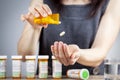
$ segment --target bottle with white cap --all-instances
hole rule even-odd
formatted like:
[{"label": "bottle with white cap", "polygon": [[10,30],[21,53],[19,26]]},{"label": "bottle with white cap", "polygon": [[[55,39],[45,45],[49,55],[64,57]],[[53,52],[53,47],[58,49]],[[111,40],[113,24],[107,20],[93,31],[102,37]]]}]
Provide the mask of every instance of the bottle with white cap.
[{"label": "bottle with white cap", "polygon": [[88,80],[89,76],[89,71],[86,69],[71,69],[67,71],[67,76],[71,78],[78,78],[84,80]]},{"label": "bottle with white cap", "polygon": [[0,56],[0,79],[3,78],[1,79],[6,78],[6,62],[7,56]]},{"label": "bottle with white cap", "polygon": [[62,65],[53,55],[52,57],[52,69],[53,69],[52,73],[52,77],[55,78],[61,78],[62,76]]},{"label": "bottle with white cap", "polygon": [[30,78],[34,79],[35,77],[35,69],[36,63],[35,59],[36,61],[36,56],[32,55],[27,55],[26,57],[25,55],[26,63],[26,78]]},{"label": "bottle with white cap", "polygon": [[21,66],[22,56],[16,55],[15,56],[11,56],[12,60],[12,78],[21,78]]},{"label": "bottle with white cap", "polygon": [[48,55],[41,55],[43,56],[38,56],[39,68],[39,78],[48,78]]}]

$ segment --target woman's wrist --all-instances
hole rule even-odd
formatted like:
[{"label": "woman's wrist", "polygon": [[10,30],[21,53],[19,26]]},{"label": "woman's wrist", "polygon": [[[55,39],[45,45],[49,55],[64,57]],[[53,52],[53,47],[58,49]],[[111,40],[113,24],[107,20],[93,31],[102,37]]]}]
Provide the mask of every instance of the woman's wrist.
[{"label": "woman's wrist", "polygon": [[78,55],[79,57],[77,61],[75,61],[79,63],[79,61],[83,55],[83,51],[84,50],[80,49],[78,51],[79,54]]}]

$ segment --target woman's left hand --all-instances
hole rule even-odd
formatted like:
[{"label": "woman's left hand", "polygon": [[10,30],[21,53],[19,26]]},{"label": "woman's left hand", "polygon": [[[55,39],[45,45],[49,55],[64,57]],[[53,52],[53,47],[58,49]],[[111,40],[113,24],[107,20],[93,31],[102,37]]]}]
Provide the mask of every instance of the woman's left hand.
[{"label": "woman's left hand", "polygon": [[70,65],[74,65],[75,63],[76,61],[77,63],[78,58],[79,60],[80,54],[80,49],[77,45],[73,44],[72,45],[68,45],[60,41],[60,42],[55,41],[57,42],[53,43],[55,44],[51,46],[51,50],[53,55],[63,64],[66,66]]}]

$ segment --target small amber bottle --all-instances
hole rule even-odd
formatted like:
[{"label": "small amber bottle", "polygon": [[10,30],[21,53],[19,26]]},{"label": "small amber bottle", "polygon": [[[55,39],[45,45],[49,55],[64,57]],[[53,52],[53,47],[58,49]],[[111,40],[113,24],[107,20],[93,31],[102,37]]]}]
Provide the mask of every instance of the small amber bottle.
[{"label": "small amber bottle", "polygon": [[62,78],[62,65],[53,55],[52,57],[52,69],[53,69],[52,73],[52,77],[55,78],[59,79]]},{"label": "small amber bottle", "polygon": [[38,56],[39,68],[39,78],[48,78],[48,56],[47,55],[45,56]]},{"label": "small amber bottle", "polygon": [[14,78],[17,79],[15,78],[20,79],[21,77],[21,66],[22,56],[14,56],[10,57],[12,58],[12,78]]},{"label": "small amber bottle", "polygon": [[59,21],[59,14],[57,13],[55,14],[53,14],[46,17],[42,17],[34,18],[34,23],[37,24],[56,24],[57,25],[62,23]]},{"label": "small amber bottle", "polygon": [[6,64],[7,56],[0,56],[0,79],[5,79],[6,77]]},{"label": "small amber bottle", "polygon": [[36,56],[25,56],[26,60],[26,78],[29,79],[34,79],[35,77],[35,68],[36,64],[35,59],[36,61]]}]

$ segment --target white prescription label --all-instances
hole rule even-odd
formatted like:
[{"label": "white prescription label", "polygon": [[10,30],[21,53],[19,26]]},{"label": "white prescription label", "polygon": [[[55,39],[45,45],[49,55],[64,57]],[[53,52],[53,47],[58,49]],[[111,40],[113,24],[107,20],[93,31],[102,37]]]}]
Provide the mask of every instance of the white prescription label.
[{"label": "white prescription label", "polygon": [[39,64],[40,73],[48,73],[48,62],[46,61],[41,61]]},{"label": "white prescription label", "polygon": [[12,65],[14,66],[12,68],[13,72],[20,72],[21,66],[21,61],[19,60],[13,60]]},{"label": "white prescription label", "polygon": [[53,60],[53,72],[62,72],[62,64],[57,60]]},{"label": "white prescription label", "polygon": [[62,76],[62,64],[57,60],[53,60],[53,77],[57,78],[61,78]]},{"label": "white prescription label", "polygon": [[0,60],[0,72],[5,72],[6,61],[4,60]]},{"label": "white prescription label", "polygon": [[36,61],[32,60],[33,61],[29,60],[27,61],[26,62],[26,68],[27,72],[35,72],[35,62]]}]

